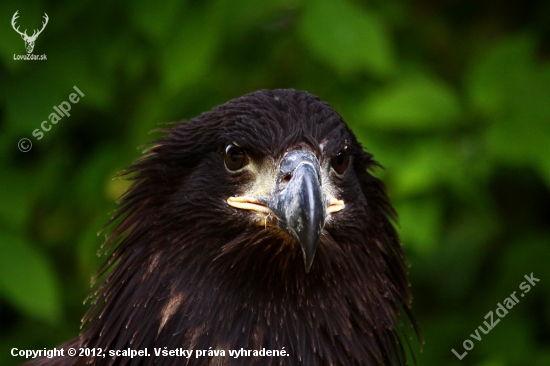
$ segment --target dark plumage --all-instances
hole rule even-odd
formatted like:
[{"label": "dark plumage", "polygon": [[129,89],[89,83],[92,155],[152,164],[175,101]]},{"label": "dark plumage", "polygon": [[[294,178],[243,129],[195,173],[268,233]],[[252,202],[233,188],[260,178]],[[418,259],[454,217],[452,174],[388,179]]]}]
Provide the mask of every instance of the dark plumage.
[{"label": "dark plumage", "polygon": [[[121,201],[105,245],[114,250],[99,274],[104,276],[91,296],[95,300],[83,321],[83,333],[63,346],[114,349],[148,349],[150,357],[89,358],[65,357],[33,360],[31,364],[52,365],[180,365],[404,365],[406,356],[400,337],[402,310],[412,320],[409,309],[411,300],[402,250],[390,219],[394,214],[382,182],[366,171],[378,164],[363,149],[339,115],[315,96],[295,90],[261,90],[233,100],[191,120],[175,124],[126,172],[134,182]],[[172,349],[255,349],[286,350],[288,357],[155,357],[153,347]]]}]

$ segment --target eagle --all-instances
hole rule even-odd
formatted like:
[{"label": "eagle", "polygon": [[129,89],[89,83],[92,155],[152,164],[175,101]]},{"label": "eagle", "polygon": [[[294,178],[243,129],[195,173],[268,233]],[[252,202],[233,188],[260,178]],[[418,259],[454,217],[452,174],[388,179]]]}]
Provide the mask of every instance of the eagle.
[{"label": "eagle", "polygon": [[[111,254],[100,269],[80,335],[61,346],[63,356],[35,358],[25,365],[67,366],[92,365],[141,366],[152,365],[407,365],[408,340],[404,333],[404,322],[417,328],[410,309],[412,300],[404,254],[394,225],[395,215],[382,181],[371,173],[379,165],[363,147],[338,113],[313,94],[292,89],[259,90],[230,101],[192,119],[171,124],[123,174],[132,181],[108,224],[104,247]],[[66,354],[70,348],[77,351],[76,356]]]}]

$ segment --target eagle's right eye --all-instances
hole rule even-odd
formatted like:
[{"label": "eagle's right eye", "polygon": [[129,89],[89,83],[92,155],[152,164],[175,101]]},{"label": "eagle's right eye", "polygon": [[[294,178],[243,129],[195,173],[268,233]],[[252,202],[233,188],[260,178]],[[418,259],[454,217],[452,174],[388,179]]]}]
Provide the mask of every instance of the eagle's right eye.
[{"label": "eagle's right eye", "polygon": [[225,150],[225,156],[224,161],[226,168],[230,171],[236,171],[246,166],[249,162],[248,156],[245,149],[232,144],[228,144]]},{"label": "eagle's right eye", "polygon": [[336,173],[340,176],[344,174],[349,164],[350,159],[349,154],[347,147],[346,147],[332,157],[331,162],[331,166]]}]

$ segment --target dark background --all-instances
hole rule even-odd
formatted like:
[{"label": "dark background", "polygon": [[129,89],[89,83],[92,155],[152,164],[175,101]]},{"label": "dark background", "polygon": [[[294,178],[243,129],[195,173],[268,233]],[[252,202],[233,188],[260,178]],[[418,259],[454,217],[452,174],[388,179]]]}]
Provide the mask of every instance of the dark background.
[{"label": "dark background", "polygon": [[[481,0],[265,1],[248,0],[178,1],[2,1],[0,8],[0,365],[14,365],[23,360],[10,356],[10,349],[48,349],[78,334],[92,275],[103,259],[95,256],[104,237],[96,235],[128,184],[113,177],[141,153],[139,147],[157,136],[148,133],[162,123],[190,118],[230,99],[258,89],[293,88],[306,90],[326,100],[344,117],[364,145],[386,169],[376,173],[385,180],[399,216],[401,238],[411,264],[410,275],[414,297],[413,307],[426,344],[412,341],[419,365],[550,366],[550,1]],[[484,320],[484,316],[512,293],[531,272],[541,281],[481,340],[461,362],[451,351],[464,352],[463,343]],[[16,61],[13,54],[26,55],[23,41],[9,23],[18,9],[20,30],[40,28],[44,11],[50,21],[35,43],[34,55],[47,54],[47,61]],[[86,95],[39,141],[31,134],[73,91],[75,85]],[[24,154],[16,147],[20,138],[30,138],[34,147]]]}]

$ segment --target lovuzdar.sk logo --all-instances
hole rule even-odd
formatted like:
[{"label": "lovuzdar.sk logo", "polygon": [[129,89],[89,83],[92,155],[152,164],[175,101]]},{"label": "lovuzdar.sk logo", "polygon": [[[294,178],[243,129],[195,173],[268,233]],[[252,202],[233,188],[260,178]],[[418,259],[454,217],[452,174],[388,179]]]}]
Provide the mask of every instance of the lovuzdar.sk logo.
[{"label": "lovuzdar.sk logo", "polygon": [[47,59],[45,54],[41,55],[36,55],[32,54],[35,44],[36,39],[42,32],[46,26],[49,20],[48,15],[44,12],[44,21],[40,30],[35,29],[30,37],[27,33],[27,29],[23,32],[19,31],[19,26],[16,25],[16,21],[19,16],[17,10],[12,17],[11,24],[14,30],[21,36],[24,41],[27,54],[25,55],[18,55],[14,54],[14,60],[45,60]]}]

